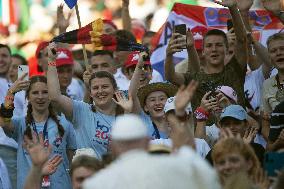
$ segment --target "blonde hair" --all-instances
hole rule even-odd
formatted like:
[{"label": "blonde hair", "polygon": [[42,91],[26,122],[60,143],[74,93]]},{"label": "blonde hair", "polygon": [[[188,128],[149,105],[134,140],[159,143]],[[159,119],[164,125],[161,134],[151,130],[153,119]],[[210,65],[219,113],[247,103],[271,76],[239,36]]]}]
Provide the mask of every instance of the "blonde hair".
[{"label": "blonde hair", "polygon": [[258,160],[256,155],[254,151],[250,145],[245,143],[242,139],[234,138],[230,138],[222,140],[221,140],[215,144],[214,148],[213,146],[212,156],[213,162],[215,166],[217,160],[221,157],[226,154],[229,154],[235,152],[240,153],[240,155],[244,157],[245,160],[253,162],[252,163],[252,165],[249,171],[248,170],[248,174],[250,177],[251,178],[255,176],[260,166],[259,160]]}]

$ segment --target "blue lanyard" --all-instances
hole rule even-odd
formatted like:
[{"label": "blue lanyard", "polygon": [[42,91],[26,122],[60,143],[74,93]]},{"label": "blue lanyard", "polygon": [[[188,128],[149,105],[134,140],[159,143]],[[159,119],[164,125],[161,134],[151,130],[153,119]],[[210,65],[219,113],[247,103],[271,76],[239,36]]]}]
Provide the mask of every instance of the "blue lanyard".
[{"label": "blue lanyard", "polygon": [[[44,141],[48,141],[48,133],[47,129],[48,123],[48,119],[47,119],[44,125],[43,133],[43,137]],[[34,133],[35,131],[38,136],[38,130],[37,132],[36,126],[34,122],[34,120],[31,125],[32,125]]]}]

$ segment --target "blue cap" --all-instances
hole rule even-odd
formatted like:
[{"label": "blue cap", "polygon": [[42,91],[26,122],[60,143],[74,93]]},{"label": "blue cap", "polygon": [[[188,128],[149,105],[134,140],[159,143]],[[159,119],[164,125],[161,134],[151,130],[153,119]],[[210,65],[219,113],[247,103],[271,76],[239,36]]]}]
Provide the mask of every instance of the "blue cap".
[{"label": "blue cap", "polygon": [[220,118],[221,120],[226,117],[231,117],[241,121],[246,120],[248,120],[248,116],[247,113],[243,107],[239,105],[231,105],[229,106],[224,109],[223,110]]}]

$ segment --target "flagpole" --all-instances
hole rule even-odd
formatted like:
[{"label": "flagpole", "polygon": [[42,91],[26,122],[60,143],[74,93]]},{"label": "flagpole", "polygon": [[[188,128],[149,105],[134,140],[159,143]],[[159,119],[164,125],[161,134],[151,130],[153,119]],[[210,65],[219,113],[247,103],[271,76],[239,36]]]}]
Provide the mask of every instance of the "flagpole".
[{"label": "flagpole", "polygon": [[[83,50],[83,51],[84,60],[85,64],[87,70],[89,65],[88,62],[87,55],[86,51],[85,44],[82,44]],[[75,7],[77,19],[79,27],[80,28],[81,28],[81,24],[79,12],[78,6],[76,3]]]}]

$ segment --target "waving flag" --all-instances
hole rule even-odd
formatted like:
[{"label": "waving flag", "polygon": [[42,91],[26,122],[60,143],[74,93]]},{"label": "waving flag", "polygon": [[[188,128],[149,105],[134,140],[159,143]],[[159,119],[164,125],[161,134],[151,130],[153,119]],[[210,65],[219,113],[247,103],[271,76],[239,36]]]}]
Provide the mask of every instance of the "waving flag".
[{"label": "waving flag", "polygon": [[[227,21],[230,17],[229,9],[223,8],[219,8],[205,7],[176,3],[173,7],[170,13],[166,22],[163,26],[158,32],[154,38],[155,44],[154,45],[156,48],[151,57],[151,62],[154,68],[164,75],[164,59],[166,56],[166,49],[173,30],[174,26],[180,24],[186,24],[188,29],[189,28],[192,30],[195,40],[201,40],[202,44],[202,35],[206,30],[215,28],[225,31],[227,30]],[[253,24],[253,29],[255,36],[261,43],[265,44],[268,37],[283,28],[283,26],[278,19],[266,11],[262,10],[255,10],[250,12],[250,19]],[[187,53],[185,49],[184,51],[174,54],[174,62],[177,63],[181,61],[182,59],[187,58]]]},{"label": "waving flag", "polygon": [[79,29],[60,34],[60,35],[54,38],[53,38],[52,42],[59,42],[71,44],[93,44],[94,46],[94,50],[109,50],[113,51],[117,50],[122,51],[147,51],[148,49],[144,46],[140,44],[128,41],[122,38],[117,38],[116,36],[112,35],[102,34],[104,24],[102,19],[98,19],[83,27]]},{"label": "waving flag", "polygon": [[77,0],[64,0],[68,7],[71,9],[77,4]]}]

